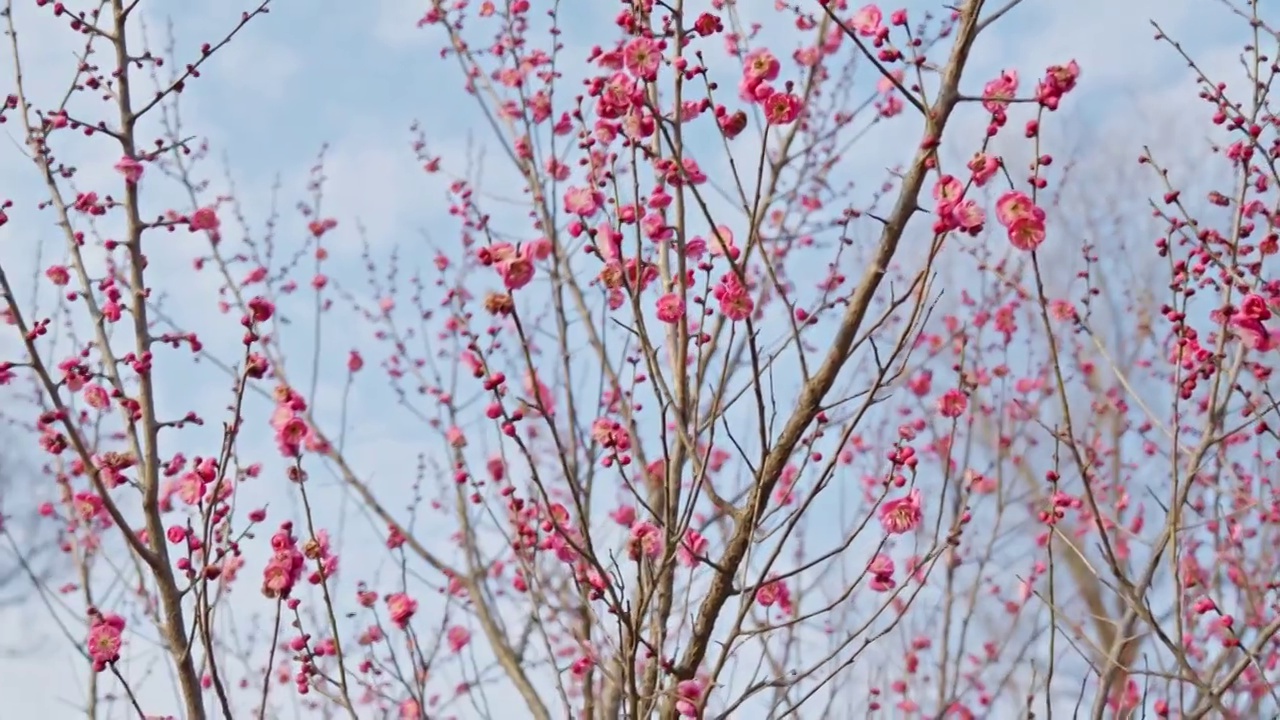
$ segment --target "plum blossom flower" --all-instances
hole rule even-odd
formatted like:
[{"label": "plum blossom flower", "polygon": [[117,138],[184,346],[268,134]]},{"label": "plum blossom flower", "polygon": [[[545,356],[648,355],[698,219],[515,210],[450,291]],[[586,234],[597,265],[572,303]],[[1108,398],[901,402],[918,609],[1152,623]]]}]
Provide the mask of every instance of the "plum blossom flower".
[{"label": "plum blossom flower", "polygon": [[599,210],[603,204],[604,199],[603,194],[586,187],[574,187],[566,191],[564,199],[565,212],[587,218],[594,216]]},{"label": "plum blossom flower", "polygon": [[1054,65],[1049,67],[1046,72],[1045,78],[1038,83],[1036,93],[1036,99],[1041,105],[1050,110],[1056,110],[1063,96],[1075,88],[1080,72],[1079,64],[1073,59],[1066,65]]},{"label": "plum blossom flower", "polygon": [[723,24],[721,20],[717,15],[706,12],[702,12],[694,23],[694,28],[697,33],[705,37],[715,34],[723,30]]},{"label": "plum blossom flower", "polygon": [[968,400],[967,396],[961,390],[953,388],[945,392],[938,400],[938,408],[940,415],[951,420],[959,417],[964,413],[967,408]]},{"label": "plum blossom flower", "polygon": [[965,199],[952,207],[951,215],[956,225],[963,231],[975,233],[981,230],[985,222],[985,212],[974,199]]},{"label": "plum blossom flower", "polygon": [[920,397],[928,395],[932,386],[932,371],[925,369],[910,378],[907,384],[909,390],[914,394]]},{"label": "plum blossom flower", "polygon": [[744,59],[743,77],[745,84],[753,88],[762,83],[769,82],[777,79],[781,65],[776,55],[766,49],[761,48],[748,53]]},{"label": "plum blossom flower", "polygon": [[777,92],[764,99],[764,110],[766,119],[770,125],[781,126],[790,125],[799,117],[803,104],[799,97],[791,93]]},{"label": "plum blossom flower", "polygon": [[662,59],[661,47],[658,42],[652,38],[644,37],[637,37],[629,41],[622,50],[625,68],[631,73],[642,80],[651,81],[656,79]]},{"label": "plum blossom flower", "polygon": [[1250,349],[1255,351],[1264,352],[1280,348],[1280,335],[1271,329],[1264,321],[1270,319],[1271,315],[1263,303],[1261,313],[1251,306],[1250,300],[1258,296],[1249,296],[1244,302],[1242,308],[1230,317],[1229,323],[1235,335]]},{"label": "plum blossom flower", "polygon": [[771,579],[758,588],[755,595],[756,602],[765,608],[777,605],[785,614],[790,615],[794,609],[789,589],[782,579]]},{"label": "plum blossom flower", "polygon": [[119,660],[122,643],[122,632],[125,626],[125,621],[121,616],[113,614],[103,615],[93,610],[93,619],[87,639],[87,650],[94,667],[95,672],[101,672],[109,665]]},{"label": "plum blossom flower", "polygon": [[629,557],[634,560],[639,560],[642,556],[652,559],[657,559],[662,555],[664,547],[662,534],[658,527],[650,521],[640,521],[632,524],[628,544]]},{"label": "plum blossom flower", "polygon": [[631,448],[631,439],[629,434],[621,424],[607,418],[599,418],[592,422],[591,437],[605,449],[614,449],[623,453]]},{"label": "plum blossom flower", "polygon": [[695,567],[698,563],[698,556],[707,554],[708,540],[696,530],[688,529],[677,549],[677,558],[680,564],[686,567]]},{"label": "plum blossom flower", "polygon": [[868,572],[871,576],[870,587],[875,592],[886,592],[892,590],[896,585],[893,576],[895,569],[895,564],[891,558],[883,554],[877,554],[868,567]]},{"label": "plum blossom flower", "polygon": [[85,402],[91,407],[98,410],[106,408],[109,404],[109,397],[105,388],[97,383],[90,383],[84,387],[82,392]]},{"label": "plum blossom flower", "polygon": [[883,18],[883,14],[879,7],[874,4],[868,4],[857,11],[850,20],[848,24],[862,36],[867,37],[875,36],[880,31]]},{"label": "plum blossom flower", "polygon": [[471,636],[470,632],[466,628],[456,625],[449,628],[446,635],[447,643],[451,651],[456,654],[469,644]]},{"label": "plum blossom flower", "polygon": [[971,170],[974,184],[979,187],[985,186],[996,174],[1000,166],[1000,161],[994,156],[978,151],[966,166]]},{"label": "plum blossom flower", "polygon": [[1001,196],[996,203],[996,215],[1000,223],[1006,227],[1022,219],[1039,215],[1043,218],[1043,211],[1039,212],[1030,197],[1019,191],[1009,191]]},{"label": "plum blossom flower", "polygon": [[665,323],[672,324],[677,322],[685,313],[685,304],[678,294],[672,293],[667,293],[660,297],[656,302],[656,314],[658,319]]},{"label": "plum blossom flower", "polygon": [[47,278],[56,286],[66,286],[70,280],[70,272],[65,266],[59,265],[55,265],[48,268],[45,273]]},{"label": "plum blossom flower", "polygon": [[879,511],[879,517],[882,525],[888,534],[903,534],[911,531],[919,525],[923,518],[921,496],[919,489],[913,488],[906,497],[888,501],[882,504]]},{"label": "plum blossom flower", "polygon": [[998,198],[996,205],[997,220],[1006,228],[1010,242],[1015,248],[1026,251],[1033,251],[1045,240],[1045,212],[1033,203],[1030,197],[1019,191],[1011,191]]},{"label": "plum blossom flower", "polygon": [[994,115],[1002,115],[1007,104],[1015,98],[1019,83],[1019,78],[1016,70],[1004,70],[999,77],[988,82],[983,88],[983,108]]},{"label": "plum blossom flower", "polygon": [[517,256],[499,264],[498,271],[503,281],[504,287],[508,290],[517,290],[523,288],[533,279],[535,272],[534,265],[525,256]]},{"label": "plum blossom flower", "polygon": [[952,175],[945,175],[937,181],[934,185],[932,193],[934,198],[938,201],[940,205],[947,204],[953,204],[959,201],[964,193],[964,186],[958,178]]},{"label": "plum blossom flower", "polygon": [[300,577],[306,559],[296,546],[296,541],[291,532],[291,523],[283,523],[280,528],[271,538],[273,554],[263,572],[263,583],[262,590],[264,595],[271,598],[287,598]]},{"label": "plum blossom flower", "polygon": [[692,679],[679,682],[676,689],[677,700],[676,705],[677,712],[683,717],[697,717],[698,707],[702,700],[707,688],[706,683],[700,679]]},{"label": "plum blossom flower", "polygon": [[712,257],[729,257],[737,260],[740,252],[735,244],[734,233],[728,226],[722,224],[716,226],[710,234],[709,238],[706,242],[706,248],[710,253]]},{"label": "plum blossom flower", "polygon": [[524,379],[524,390],[534,402],[530,405],[537,411],[549,417],[555,415],[556,403],[555,396],[551,389],[534,374],[526,373]]},{"label": "plum blossom flower", "polygon": [[717,115],[717,122],[726,138],[732,139],[740,134],[745,130],[747,123],[747,116],[744,111],[739,110],[731,114],[726,112],[722,115]]},{"label": "plum blossom flower", "polygon": [[128,156],[124,156],[114,165],[114,169],[122,175],[127,183],[132,185],[137,183],[143,175],[144,169],[143,165],[136,159]]},{"label": "plum blossom flower", "polygon": [[708,177],[693,158],[685,156],[678,165],[673,161],[663,164],[664,172],[663,179],[670,185],[681,187],[692,185],[698,185],[707,182]]},{"label": "plum blossom flower", "polygon": [[505,288],[510,291],[517,290],[524,287],[533,279],[536,269],[534,263],[537,251],[531,243],[519,247],[505,242],[495,244],[477,251],[477,257],[483,265],[494,267],[502,279]]},{"label": "plum blossom flower", "polygon": [[390,595],[386,599],[386,603],[391,620],[398,628],[405,629],[413,615],[416,613],[418,606],[417,602],[404,592],[398,592]]},{"label": "plum blossom flower", "polygon": [[635,522],[636,514],[634,507],[627,505],[621,505],[609,513],[610,518],[620,525],[629,527]]},{"label": "plum blossom flower", "polygon": [[421,705],[415,698],[409,698],[401,702],[399,709],[399,715],[402,720],[416,720],[423,716]]},{"label": "plum blossom flower", "polygon": [[1009,226],[1008,231],[1008,236],[1011,244],[1019,250],[1030,251],[1034,250],[1045,241],[1046,229],[1043,221],[1031,219],[1021,219]]},{"label": "plum blossom flower", "polygon": [[189,219],[189,225],[192,231],[217,231],[220,225],[220,221],[215,210],[210,207],[204,207],[195,211]]},{"label": "plum blossom flower", "polygon": [[719,303],[721,312],[732,321],[741,321],[750,316],[754,308],[753,301],[747,290],[733,273],[727,273],[713,289],[713,295]]}]

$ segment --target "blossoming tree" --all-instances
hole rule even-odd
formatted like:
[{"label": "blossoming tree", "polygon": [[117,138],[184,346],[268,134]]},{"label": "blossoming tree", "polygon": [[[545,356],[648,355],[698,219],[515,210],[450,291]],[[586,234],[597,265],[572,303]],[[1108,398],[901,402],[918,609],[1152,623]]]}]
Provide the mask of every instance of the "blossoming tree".
[{"label": "blossoming tree", "polygon": [[[771,47],[734,2],[618,2],[611,36],[577,53],[565,7],[520,1],[426,2],[420,30],[438,39],[462,99],[482,109],[506,185],[496,193],[434,144],[430,118],[412,128],[423,173],[448,178],[449,242],[405,242],[381,255],[351,220],[328,213],[323,154],[295,214],[260,205],[215,180],[209,145],[183,132],[183,98],[198,92],[207,63],[244,28],[301,10],[264,0],[198,52],[148,45],[141,0],[38,1],[5,11],[16,71],[1,119],[20,136],[39,204],[4,203],[0,287],[8,333],[0,362],[5,414],[26,425],[48,481],[33,489],[76,572],[41,589],[61,597],[50,609],[84,656],[84,713],[202,718],[347,717],[996,717],[1086,710],[1094,717],[1255,717],[1275,711],[1277,523],[1269,379],[1280,285],[1268,272],[1277,247],[1275,128],[1264,44],[1280,41],[1256,6],[1240,7],[1252,75],[1245,90],[1197,75],[1221,140],[1211,156],[1225,178],[1203,193],[1148,154],[1140,162],[1158,184],[1151,232],[1118,256],[1060,202],[1074,181],[1044,137],[1089,72],[1071,60],[980,77],[964,71],[975,51],[1021,3],[972,0],[922,11],[826,2],[777,3],[772,20],[796,31],[795,47]],[[18,26],[29,19],[78,35],[84,48],[64,88],[28,87]],[[865,188],[839,173],[852,145],[885,126],[904,139],[896,168]],[[412,435],[389,452],[360,450],[360,433]]]}]

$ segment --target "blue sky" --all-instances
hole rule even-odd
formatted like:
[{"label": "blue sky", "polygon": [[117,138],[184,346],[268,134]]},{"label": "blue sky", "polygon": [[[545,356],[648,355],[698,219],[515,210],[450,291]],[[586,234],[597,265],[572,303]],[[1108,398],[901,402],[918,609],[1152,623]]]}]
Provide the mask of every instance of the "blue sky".
[{"label": "blue sky", "polygon": [[[472,99],[459,92],[457,64],[439,58],[440,33],[414,27],[426,6],[415,0],[372,0],[362,3],[327,1],[305,5],[280,1],[269,16],[258,18],[191,83],[183,102],[188,134],[209,138],[213,151],[203,171],[220,191],[224,154],[253,227],[261,227],[275,178],[282,182],[280,209],[292,243],[301,229],[291,206],[305,196],[305,180],[321,146],[328,143],[325,214],[341,221],[330,250],[342,261],[328,268],[335,279],[367,300],[355,227],[361,223],[381,260],[396,246],[404,263],[425,268],[431,259],[419,240],[424,232],[435,245],[449,249],[457,233],[446,211],[444,179],[423,174],[410,149],[409,123],[420,119],[433,150],[444,156],[446,168],[464,173],[468,143],[484,146],[489,132]],[[1027,86],[1048,65],[1076,58],[1083,69],[1081,90],[1069,99],[1067,115],[1054,129],[1089,151],[1133,157],[1143,141],[1176,152],[1184,141],[1179,124],[1202,116],[1184,66],[1167,46],[1151,41],[1153,17],[1214,75],[1230,76],[1244,26],[1225,9],[1201,0],[1084,0],[1068,3],[1028,0],[980,40],[964,84],[971,93],[1002,68],[1018,68]],[[405,504],[417,453],[424,448],[421,432],[387,419],[392,396],[369,381],[350,399],[350,450],[369,477],[382,482],[387,502]],[[20,139],[12,122],[3,128],[15,142],[0,144],[0,195],[18,202],[9,225],[0,229],[0,263],[24,284],[42,244],[47,263],[60,242],[46,217],[33,212],[32,170],[17,151]],[[60,698],[77,696],[67,680],[71,661],[50,625],[24,613],[21,619],[50,642],[41,662],[0,660],[0,704],[16,715],[70,716]],[[206,345],[235,349],[236,322],[211,314],[211,280],[191,273],[189,238],[178,232],[173,246],[155,249],[153,259],[173,298],[166,310],[201,329]],[[16,13],[28,83],[37,105],[46,105],[63,92],[73,39],[44,14],[23,5]],[[224,4],[143,0],[149,35],[156,42],[167,18],[173,21],[180,59],[190,58],[200,43],[216,41],[241,11]],[[841,174],[878,186],[885,168],[908,159],[916,128],[905,120],[876,130],[851,156]],[[595,38],[612,37],[612,5],[584,0],[561,2],[567,58],[582,57]],[[194,383],[185,366],[164,378],[175,414],[193,404],[216,419],[227,397],[225,380],[205,366]],[[320,372],[320,405],[332,412],[343,393],[341,366],[348,348],[369,342],[359,322],[326,330],[327,359]],[[99,144],[75,143],[86,187],[114,187],[113,154]],[[330,484],[329,521],[348,523],[348,544],[357,546],[376,537]],[[510,187],[512,172],[491,141],[483,168],[486,190]],[[957,152],[971,148],[982,121],[973,113],[959,116],[950,134],[961,139]],[[763,36],[768,44],[788,52],[797,42],[784,24],[771,23]],[[149,197],[156,211],[184,203],[180,192],[158,188]],[[207,431],[183,435],[193,454],[217,441]],[[258,487],[258,500],[284,504],[297,502],[290,494]],[[13,67],[6,51],[0,61],[0,88],[8,88]],[[738,68],[721,59],[712,69],[730,78]],[[166,711],[167,695],[154,694],[155,712]],[[0,356],[14,352],[8,336],[0,338]],[[248,453],[271,458],[269,441]],[[519,229],[520,213],[496,219]],[[743,15],[768,18],[764,3]],[[580,66],[565,70],[572,78],[585,72]],[[934,3],[908,3],[913,12]]]}]

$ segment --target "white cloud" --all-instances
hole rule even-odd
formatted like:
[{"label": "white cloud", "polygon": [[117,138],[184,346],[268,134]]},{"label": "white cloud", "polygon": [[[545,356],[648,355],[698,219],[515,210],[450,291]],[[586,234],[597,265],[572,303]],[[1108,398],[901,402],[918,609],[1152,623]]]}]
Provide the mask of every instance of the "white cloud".
[{"label": "white cloud", "polygon": [[[428,4],[417,0],[376,0],[373,15],[374,21],[372,30],[375,39],[382,43],[399,48],[422,44],[428,36],[427,32],[417,27],[417,23],[427,11]],[[440,36],[439,31],[433,31],[434,35]]]},{"label": "white cloud", "polygon": [[278,111],[276,105],[287,95],[288,85],[298,80],[305,68],[300,48],[265,41],[255,32],[246,32],[217,53],[210,62],[205,74],[223,78],[234,77],[238,96],[230,108],[253,113],[261,117],[267,110]]}]

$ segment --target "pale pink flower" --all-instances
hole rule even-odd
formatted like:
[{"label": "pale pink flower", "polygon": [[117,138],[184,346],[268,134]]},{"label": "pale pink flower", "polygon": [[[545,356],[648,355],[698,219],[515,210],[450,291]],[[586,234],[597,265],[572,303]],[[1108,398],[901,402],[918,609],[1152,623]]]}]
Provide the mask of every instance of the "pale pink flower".
[{"label": "pale pink flower", "polygon": [[589,188],[581,187],[575,187],[567,190],[564,199],[564,208],[567,213],[588,218],[596,214],[605,200],[602,194]]},{"label": "pale pink flower", "polygon": [[655,39],[647,37],[637,37],[629,41],[622,49],[624,64],[627,70],[642,80],[651,81],[656,79],[662,59],[662,53]]},{"label": "pale pink flower", "polygon": [[982,188],[996,174],[999,168],[1000,164],[999,160],[994,156],[979,152],[968,162],[968,167],[972,173],[972,177],[975,185]]},{"label": "pale pink flower", "polygon": [[447,642],[451,652],[456,653],[460,652],[469,642],[471,637],[470,632],[464,627],[455,625],[449,628],[447,632]]},{"label": "pale pink flower", "polygon": [[891,558],[883,554],[878,554],[871,562],[867,568],[872,577],[869,585],[874,592],[886,592],[893,589],[896,585],[893,576],[895,565]]},{"label": "pale pink flower", "polygon": [[634,560],[639,560],[642,556],[652,559],[658,559],[662,554],[664,547],[662,534],[659,528],[653,523],[649,521],[638,521],[631,526],[630,537],[628,542],[629,550],[629,556]]},{"label": "pale pink flower", "polygon": [[[877,92],[883,94],[888,94],[892,93],[898,88],[894,81],[895,79],[899,83],[903,82],[905,78],[905,72],[899,68],[890,72],[889,76],[882,75],[877,82]],[[844,33],[838,33],[842,38]]]},{"label": "pale pink flower", "polygon": [[1009,227],[1020,221],[1031,219],[1043,222],[1045,218],[1044,211],[1036,206],[1029,196],[1019,191],[1009,191],[1001,196],[996,203],[996,213],[998,221],[1005,227]]},{"label": "pale pink flower", "polygon": [[455,426],[451,426],[446,432],[446,439],[450,446],[456,448],[461,448],[467,446],[467,440],[465,435],[459,427]]},{"label": "pale pink flower", "polygon": [[960,229],[967,231],[975,231],[981,229],[985,222],[985,212],[977,202],[971,199],[966,199],[957,204],[952,211],[952,216]]},{"label": "pale pink flower", "polygon": [[634,507],[627,505],[621,505],[609,513],[610,517],[617,523],[622,526],[629,527],[635,522],[636,514]]},{"label": "pale pink flower", "polygon": [[738,251],[732,229],[722,224],[716,226],[710,234],[709,238],[706,242],[706,246],[712,257],[730,256],[736,259]]},{"label": "pale pink flower", "polygon": [[136,184],[142,176],[144,171],[143,165],[137,160],[131,157],[124,156],[115,164],[114,169],[122,175],[128,184]]},{"label": "pale pink flower", "polygon": [[709,542],[697,530],[689,529],[677,549],[677,558],[681,565],[688,567],[694,567],[699,561],[697,556],[705,556]]},{"label": "pale pink flower", "polygon": [[408,698],[401,703],[399,707],[399,715],[402,720],[418,720],[423,716],[421,706],[417,700],[412,698]]},{"label": "pale pink flower", "polygon": [[1046,229],[1043,221],[1030,218],[1015,221],[1008,229],[1008,236],[1011,245],[1020,250],[1033,251],[1043,243],[1046,237]]},{"label": "pale pink flower", "polygon": [[955,176],[949,175],[945,175],[935,183],[932,192],[934,199],[938,201],[940,205],[945,204],[951,204],[959,201],[963,194],[964,190],[964,186]]},{"label": "pale pink flower", "polygon": [[508,290],[517,290],[526,286],[533,278],[535,274],[535,267],[529,258],[523,255],[518,255],[501,262],[497,265],[497,270],[503,281],[504,287]]},{"label": "pale pink flower", "polygon": [[535,408],[548,416],[555,415],[555,396],[548,386],[531,373],[525,373],[524,385],[526,393],[537,401]]},{"label": "pale pink flower", "polygon": [[868,4],[857,11],[850,20],[848,24],[861,35],[865,37],[875,36],[880,30],[883,16],[881,10],[874,4]]}]

